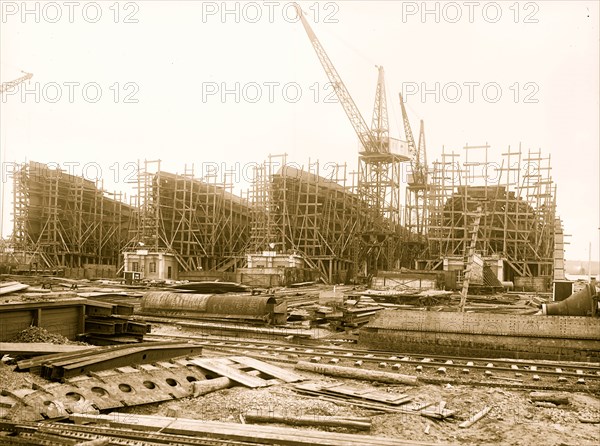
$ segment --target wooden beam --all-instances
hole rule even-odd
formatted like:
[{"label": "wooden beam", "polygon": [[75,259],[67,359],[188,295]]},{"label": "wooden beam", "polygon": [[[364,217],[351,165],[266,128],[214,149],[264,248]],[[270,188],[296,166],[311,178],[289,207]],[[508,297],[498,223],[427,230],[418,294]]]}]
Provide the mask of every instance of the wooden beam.
[{"label": "wooden beam", "polygon": [[219,362],[215,359],[211,358],[204,358],[200,359],[194,359],[189,361],[203,369],[228,378],[233,381],[248,387],[254,388],[267,386],[267,381],[240,371]]},{"label": "wooden beam", "polygon": [[220,422],[144,415],[120,413],[113,413],[106,415],[75,414],[70,416],[71,420],[77,423],[103,423],[115,427],[147,432],[156,431],[183,435],[251,442],[259,444],[290,446],[307,446],[311,445],[326,446],[406,446],[410,445],[429,446],[443,446],[439,443],[419,442],[411,440],[363,435],[350,434],[283,427]]},{"label": "wooden beam", "polygon": [[295,365],[295,369],[319,373],[326,375],[365,380],[408,385],[418,385],[417,376],[406,375],[395,373],[372,370],[363,370],[340,366],[312,363],[304,361],[300,361]]},{"label": "wooden beam", "polygon": [[30,356],[44,355],[48,354],[72,352],[94,348],[97,348],[94,346],[88,346],[64,344],[38,343],[24,343],[16,342],[14,343],[0,342],[0,353],[7,354]]}]

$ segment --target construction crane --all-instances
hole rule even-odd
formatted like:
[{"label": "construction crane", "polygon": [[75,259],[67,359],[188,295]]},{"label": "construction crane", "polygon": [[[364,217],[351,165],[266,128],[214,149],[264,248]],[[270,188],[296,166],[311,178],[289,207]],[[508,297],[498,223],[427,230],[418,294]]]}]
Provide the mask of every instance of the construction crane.
[{"label": "construction crane", "polygon": [[424,126],[423,120],[420,121],[420,127],[418,143],[416,145],[401,92],[399,95],[405,134],[406,139],[411,157],[410,159],[412,175],[408,177],[408,186],[407,223],[409,230],[413,230],[419,235],[424,234],[425,220],[428,177],[428,172],[426,156],[426,148]]},{"label": "construction crane", "polygon": [[379,66],[379,79],[376,97],[376,110],[385,111],[385,115],[381,114],[373,117],[373,130],[369,128],[337,71],[322,45],[307,21],[300,6],[296,2],[295,6],[297,14],[301,21],[320,62],[324,69],[344,110],[350,121],[356,133],[365,152],[372,153],[385,153],[389,152],[389,138],[387,138],[387,129],[384,129],[383,124],[387,127],[387,105],[385,102],[385,89],[383,82],[383,68]]},{"label": "construction crane", "polygon": [[5,92],[6,91],[11,88],[13,88],[22,83],[26,81],[31,79],[33,76],[33,74],[22,71],[25,75],[15,80],[3,83],[0,84],[0,94]]},{"label": "construction crane", "polygon": [[334,90],[360,141],[357,193],[371,211],[371,223],[360,229],[360,239],[361,246],[354,263],[365,271],[367,275],[375,272],[380,269],[389,270],[397,267],[401,252],[399,240],[400,208],[401,163],[410,159],[405,142],[389,136],[389,124],[384,72],[383,67],[377,66],[378,76],[372,120],[370,129],[361,114],[332,62],[305,17],[299,5],[295,4],[296,11],[321,64]]}]

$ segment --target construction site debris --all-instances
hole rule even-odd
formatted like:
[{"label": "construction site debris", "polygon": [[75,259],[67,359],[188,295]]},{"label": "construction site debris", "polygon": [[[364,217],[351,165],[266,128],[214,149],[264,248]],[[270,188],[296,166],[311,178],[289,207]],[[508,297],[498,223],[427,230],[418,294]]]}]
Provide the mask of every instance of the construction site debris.
[{"label": "construction site debris", "polygon": [[[331,383],[315,382],[308,382],[295,385],[294,390],[300,393],[321,398],[326,397],[327,400],[347,402],[362,407],[385,412],[397,412],[400,405],[404,405],[411,401],[413,398],[405,394],[382,390],[371,387],[359,387],[347,384],[343,384],[338,382]],[[407,406],[400,410],[407,413],[413,412],[416,408]]]},{"label": "construction site debris", "polygon": [[440,403],[434,406],[430,406],[420,411],[420,415],[429,418],[439,420],[445,420],[446,418],[453,417],[456,411],[447,409],[446,407],[446,401],[440,401]]}]

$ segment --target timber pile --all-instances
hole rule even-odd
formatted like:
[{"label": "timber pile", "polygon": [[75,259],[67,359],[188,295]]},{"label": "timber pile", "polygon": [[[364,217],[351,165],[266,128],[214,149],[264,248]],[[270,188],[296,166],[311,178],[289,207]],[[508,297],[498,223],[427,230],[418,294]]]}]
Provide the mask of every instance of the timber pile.
[{"label": "timber pile", "polygon": [[355,306],[353,307],[348,307],[343,309],[342,326],[344,328],[356,328],[368,323],[375,314],[384,308],[380,306]]},{"label": "timber pile", "polygon": [[120,343],[131,343],[140,342],[145,334],[150,333],[150,326],[142,322],[136,322],[130,319],[134,309],[133,305],[120,303],[102,302],[88,299],[85,308],[85,336],[92,342],[101,345]]},{"label": "timber pile", "polygon": [[149,342],[133,345],[123,345],[87,348],[87,350],[46,355],[33,359],[19,361],[16,368],[20,371],[28,371],[39,374],[46,379],[55,380],[61,380],[83,374],[134,364],[145,364],[157,361],[169,359],[180,356],[201,354],[202,346],[174,341],[168,342]]}]

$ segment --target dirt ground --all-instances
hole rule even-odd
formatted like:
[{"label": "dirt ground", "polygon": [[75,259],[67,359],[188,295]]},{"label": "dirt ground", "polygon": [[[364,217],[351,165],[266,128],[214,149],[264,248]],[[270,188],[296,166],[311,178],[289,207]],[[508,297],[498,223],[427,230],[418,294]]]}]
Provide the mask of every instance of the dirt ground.
[{"label": "dirt ground", "polygon": [[[371,435],[445,444],[478,445],[574,445],[600,445],[600,398],[582,393],[569,393],[569,404],[555,407],[539,407],[529,400],[529,391],[511,391],[498,388],[475,388],[467,386],[447,386],[426,385],[415,387],[380,385],[379,389],[411,395],[414,402],[447,402],[446,408],[456,411],[455,417],[444,421],[436,421],[422,416],[409,414],[378,414],[359,408],[337,404],[299,395],[291,390],[291,384],[265,389],[230,388],[196,398],[191,398],[125,409],[130,414],[146,414],[238,423],[244,422],[243,414],[257,409],[263,413],[276,412],[292,416],[311,415],[317,419],[321,416],[369,416],[372,421]],[[488,415],[467,429],[459,428],[459,424],[473,416],[485,406],[493,407]],[[372,386],[372,383],[347,380],[336,380],[359,386]],[[335,382],[331,379],[323,380],[321,376],[311,375],[317,381]],[[345,429],[325,428],[330,431],[353,432]],[[580,419],[596,422],[584,423]]]}]

